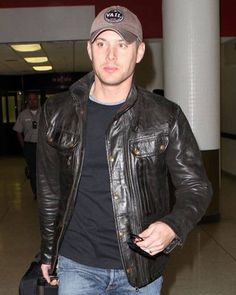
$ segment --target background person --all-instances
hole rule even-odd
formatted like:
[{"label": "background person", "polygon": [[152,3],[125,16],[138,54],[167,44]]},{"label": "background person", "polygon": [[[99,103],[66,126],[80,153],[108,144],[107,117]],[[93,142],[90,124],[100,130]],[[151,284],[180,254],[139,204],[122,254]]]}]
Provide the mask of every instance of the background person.
[{"label": "background person", "polygon": [[[137,17],[125,7],[115,6],[102,10],[93,22],[87,47],[94,70],[71,86],[68,92],[62,93],[46,101],[39,124],[38,165],[38,182],[40,223],[42,239],[41,250],[43,275],[49,283],[49,271],[54,269],[58,255],[59,295],[132,294],[160,295],[163,274],[168,258],[168,253],[177,245],[183,244],[189,232],[204,214],[211,198],[211,188],[202,164],[200,152],[190,127],[179,106],[163,97],[134,86],[133,79],[136,64],[142,60],[145,50],[141,25]],[[168,171],[176,188],[176,203],[171,211],[169,206]]]},{"label": "background person", "polygon": [[13,130],[17,132],[17,137],[20,144],[23,150],[23,153],[28,169],[31,186],[35,199],[37,195],[36,184],[36,150],[38,135],[38,127],[40,112],[39,98],[38,94],[34,93],[29,93],[27,96],[27,108],[18,115],[17,120],[14,126],[13,125]]}]

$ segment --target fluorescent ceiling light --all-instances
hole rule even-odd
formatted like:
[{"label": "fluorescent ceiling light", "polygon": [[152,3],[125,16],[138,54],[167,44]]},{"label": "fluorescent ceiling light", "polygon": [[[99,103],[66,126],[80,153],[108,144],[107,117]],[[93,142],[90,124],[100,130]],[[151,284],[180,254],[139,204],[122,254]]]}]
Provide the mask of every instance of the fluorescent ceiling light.
[{"label": "fluorescent ceiling light", "polygon": [[40,44],[14,44],[10,45],[15,51],[24,52],[29,52],[38,51],[42,49]]},{"label": "fluorescent ceiling light", "polygon": [[26,57],[24,58],[26,62],[31,63],[43,63],[48,61],[48,58],[46,56],[42,56],[40,57]]},{"label": "fluorescent ceiling light", "polygon": [[33,66],[33,69],[36,71],[48,71],[52,70],[52,66]]}]

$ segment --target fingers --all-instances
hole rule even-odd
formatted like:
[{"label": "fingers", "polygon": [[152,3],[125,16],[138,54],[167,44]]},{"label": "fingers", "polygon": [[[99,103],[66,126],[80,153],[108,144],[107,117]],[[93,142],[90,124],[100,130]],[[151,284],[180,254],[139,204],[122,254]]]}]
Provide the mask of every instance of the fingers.
[{"label": "fingers", "polygon": [[151,234],[153,229],[152,228],[150,225],[149,227],[139,234],[138,236],[144,239],[148,238]]},{"label": "fingers", "polygon": [[160,252],[163,251],[164,247],[164,243],[160,235],[153,234],[153,232],[149,229],[141,233],[142,234],[138,235],[144,239],[141,241],[136,241],[137,246],[138,246],[143,250],[149,254],[151,255],[155,255]]},{"label": "fingers", "polygon": [[136,244],[143,250],[149,254],[153,256],[164,250],[165,246],[165,244],[163,242],[153,241],[147,238],[142,242],[137,242]]},{"label": "fingers", "polygon": [[50,283],[50,278],[49,273],[50,265],[46,264],[42,264],[41,267],[42,272],[43,276],[48,283]]},{"label": "fingers", "polygon": [[161,251],[151,250],[153,249],[149,249],[146,251],[149,255],[153,256],[160,252]]},{"label": "fingers", "polygon": [[152,224],[148,227],[148,228],[138,235],[144,240],[142,241],[137,241],[136,243],[141,249],[145,251],[151,255],[155,255],[158,253],[163,251],[170,242],[175,237],[175,233],[174,232],[167,224],[160,222],[156,222]]}]

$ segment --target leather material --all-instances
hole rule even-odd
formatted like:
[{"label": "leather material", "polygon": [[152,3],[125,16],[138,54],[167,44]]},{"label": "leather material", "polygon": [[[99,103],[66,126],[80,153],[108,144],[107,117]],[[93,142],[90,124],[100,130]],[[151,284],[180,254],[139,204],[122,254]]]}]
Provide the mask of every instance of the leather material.
[{"label": "leather material", "polygon": [[[106,147],[111,187],[111,191],[118,241],[123,265],[132,286],[142,287],[160,276],[163,272],[169,255],[162,253],[153,258],[147,258],[130,249],[127,243],[130,233],[138,234],[145,229],[153,222],[158,220],[167,223],[175,232],[182,244],[189,232],[203,216],[210,201],[212,192],[211,187],[204,170],[199,149],[188,122],[179,106],[162,97],[136,87],[133,84],[125,104],[115,117],[106,134]],[[94,79],[93,73],[90,73],[73,85],[68,92],[61,93],[47,100],[44,106],[40,121],[39,131],[37,172],[38,178],[38,193],[40,218],[42,234],[42,263],[51,263],[54,268],[59,248],[73,211],[82,168],[84,151],[84,136],[86,128],[86,107],[90,89]],[[168,182],[168,172],[176,189],[176,201],[174,207],[170,210],[170,205]]]}]

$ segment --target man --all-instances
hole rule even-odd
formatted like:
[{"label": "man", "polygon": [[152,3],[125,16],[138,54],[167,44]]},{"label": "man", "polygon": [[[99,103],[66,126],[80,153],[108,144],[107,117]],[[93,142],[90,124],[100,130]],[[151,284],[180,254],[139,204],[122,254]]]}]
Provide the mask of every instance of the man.
[{"label": "man", "polygon": [[[136,87],[133,83],[135,65],[141,61],[145,50],[141,25],[137,17],[128,9],[118,6],[112,6],[101,11],[93,22],[87,48],[94,70],[70,87],[68,92],[57,95],[46,102],[40,123],[38,153],[39,206],[42,236],[42,272],[47,281],[50,281],[48,273],[54,269],[58,255],[59,295],[98,294],[160,294],[163,273],[168,259],[168,254],[177,244],[182,245],[188,233],[203,215],[210,201],[211,189],[203,168],[199,150],[188,123],[179,106],[160,96]],[[169,209],[168,172],[176,188],[176,203],[172,210]]]},{"label": "man", "polygon": [[31,188],[35,198],[36,198],[36,149],[38,134],[38,126],[40,113],[39,102],[39,96],[35,93],[29,93],[27,96],[27,108],[20,113],[14,126],[13,125],[13,130],[17,132],[17,137],[20,144],[23,150],[24,157],[26,161],[27,166],[29,173]]}]

